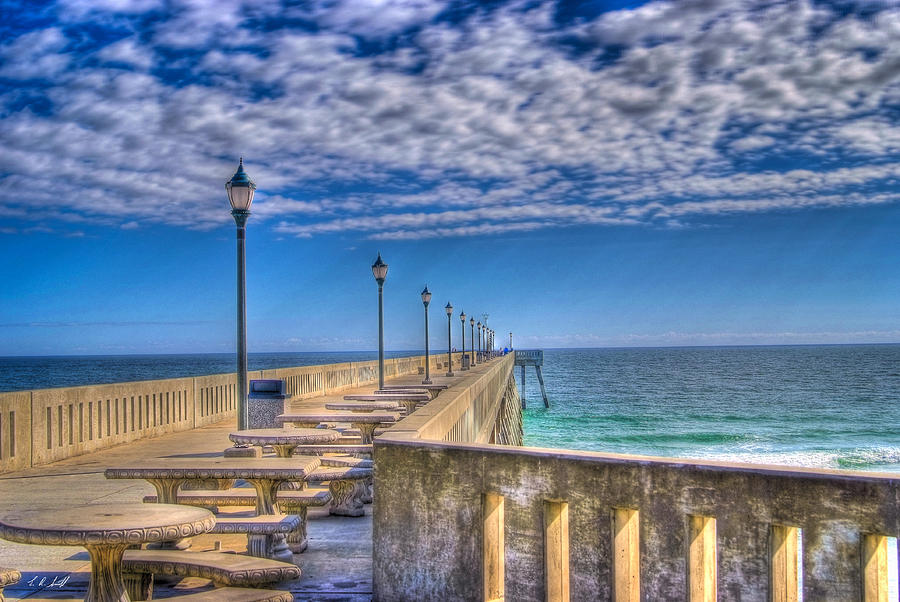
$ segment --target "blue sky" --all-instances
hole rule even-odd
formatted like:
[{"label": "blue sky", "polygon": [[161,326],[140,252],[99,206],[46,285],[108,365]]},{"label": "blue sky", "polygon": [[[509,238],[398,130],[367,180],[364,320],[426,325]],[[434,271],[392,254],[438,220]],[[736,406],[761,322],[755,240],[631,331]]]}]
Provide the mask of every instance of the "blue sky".
[{"label": "blue sky", "polygon": [[900,10],[893,2],[473,2],[362,0],[287,2],[276,0],[61,0],[54,2],[4,2],[0,34],[0,275],[0,355],[116,353],[223,352],[234,350],[235,233],[224,188],[241,155],[258,188],[248,227],[248,332],[251,351],[359,350],[376,348],[376,289],[369,267],[379,250],[390,267],[385,290],[388,349],[422,348],[422,286],[434,292],[431,318],[432,348],[446,348],[445,302],[489,321],[501,333],[513,331],[517,347],[900,342],[900,42]]}]

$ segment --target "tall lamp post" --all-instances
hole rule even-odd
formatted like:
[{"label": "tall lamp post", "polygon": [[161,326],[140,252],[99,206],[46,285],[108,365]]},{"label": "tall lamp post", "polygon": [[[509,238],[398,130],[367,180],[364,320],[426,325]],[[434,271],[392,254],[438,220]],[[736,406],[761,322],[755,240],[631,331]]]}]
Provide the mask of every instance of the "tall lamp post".
[{"label": "tall lamp post", "polygon": [[421,294],[422,302],[423,300],[425,319],[425,378],[422,382],[422,384],[432,384],[430,377],[429,343],[428,308],[432,295],[426,285]]},{"label": "tall lamp post", "polygon": [[383,287],[388,269],[388,264],[384,263],[379,252],[376,260],[372,267],[373,274],[378,286],[378,315],[379,359],[379,390],[384,389],[384,332],[383,309]]},{"label": "tall lamp post", "polygon": [[[481,354],[483,348],[481,343],[482,325],[480,321],[475,325],[477,326],[478,336],[478,350],[479,354]],[[484,358],[482,354],[481,358],[484,362]]]},{"label": "tall lamp post", "polygon": [[475,349],[475,338],[474,334],[475,330],[475,322],[474,317],[470,317],[469,321],[470,325],[471,353],[473,365],[478,365],[477,357]]},{"label": "tall lamp post", "polygon": [[448,319],[448,371],[445,376],[451,377],[455,375],[452,370],[452,346],[451,323],[451,319],[453,312],[453,307],[449,301],[445,307]]},{"label": "tall lamp post", "polygon": [[461,332],[462,342],[461,349],[462,353],[461,360],[461,370],[468,370],[468,366],[465,362],[465,353],[466,349],[465,344],[465,330],[466,314],[462,311],[460,315],[461,325]]},{"label": "tall lamp post", "polygon": [[237,169],[232,178],[225,185],[232,209],[231,213],[236,224],[237,244],[237,387],[238,391],[237,402],[237,416],[238,430],[248,429],[249,417],[247,404],[248,388],[248,369],[246,331],[246,295],[245,226],[250,214],[250,210],[256,186],[244,170],[241,158]]}]

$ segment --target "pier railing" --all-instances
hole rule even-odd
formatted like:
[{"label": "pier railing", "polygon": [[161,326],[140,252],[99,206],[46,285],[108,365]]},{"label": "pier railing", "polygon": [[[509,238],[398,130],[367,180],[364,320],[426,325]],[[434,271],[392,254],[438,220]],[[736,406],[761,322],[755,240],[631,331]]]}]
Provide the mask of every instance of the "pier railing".
[{"label": "pier railing", "polygon": [[[0,393],[0,473],[32,467],[147,437],[196,428],[234,417],[236,405],[236,375],[232,373],[194,377]],[[249,372],[248,379],[285,379],[287,393],[297,399],[322,396],[377,382],[377,361],[283,368]],[[384,360],[386,377],[418,373],[424,366],[424,355]],[[444,355],[430,356],[432,372],[441,369],[448,358]],[[459,366],[460,354],[456,353],[452,359]]]},{"label": "pier railing", "polygon": [[818,600],[887,601],[888,544],[900,533],[900,479],[897,475],[750,465],[492,445],[487,442],[495,419],[487,402],[498,394],[498,383],[512,371],[513,357],[507,355],[465,388],[455,387],[375,441],[377,503],[374,510],[374,587],[376,600],[426,599],[483,600],[799,600]]}]

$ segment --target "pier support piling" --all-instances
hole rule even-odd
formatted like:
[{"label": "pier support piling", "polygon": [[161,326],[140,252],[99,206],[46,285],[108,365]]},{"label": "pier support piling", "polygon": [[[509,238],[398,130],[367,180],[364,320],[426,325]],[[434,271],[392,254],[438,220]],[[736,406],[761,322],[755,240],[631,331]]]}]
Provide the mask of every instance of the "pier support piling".
[{"label": "pier support piling", "polygon": [[543,354],[543,350],[515,350],[515,366],[521,366],[521,376],[522,390],[521,399],[522,409],[526,409],[526,396],[525,392],[526,366],[534,366],[540,386],[541,393],[545,408],[550,408],[549,400],[546,391],[542,372]]}]

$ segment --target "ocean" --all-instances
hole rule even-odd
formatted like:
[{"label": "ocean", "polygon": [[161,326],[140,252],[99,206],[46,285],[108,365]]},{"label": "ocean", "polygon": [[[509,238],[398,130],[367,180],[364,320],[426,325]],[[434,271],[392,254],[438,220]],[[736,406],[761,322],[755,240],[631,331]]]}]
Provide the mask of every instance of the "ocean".
[{"label": "ocean", "polygon": [[[0,392],[56,387],[63,387],[197,376],[236,372],[236,358],[234,352],[206,354],[121,355],[54,356],[0,357]],[[248,370],[254,370],[335,363],[377,360],[377,351],[353,351],[349,352],[308,352],[248,353]],[[386,358],[422,354],[415,351],[384,352]]]},{"label": "ocean", "polygon": [[[525,444],[532,446],[828,468],[900,472],[900,345],[850,345],[836,346],[711,347],[600,349],[545,349],[543,373],[551,407],[544,410],[534,369],[529,367],[526,378]],[[234,371],[234,354],[75,356],[0,358],[0,391],[193,376]],[[250,353],[250,370],[376,359],[375,351],[319,353]],[[389,352],[388,357],[411,355],[417,351]]]},{"label": "ocean", "polygon": [[[716,347],[599,349],[553,349],[544,351],[544,380],[551,407],[544,409],[534,368],[526,373],[525,445],[634,454],[869,471],[900,472],[900,345],[837,345],[825,346]],[[521,392],[521,368],[515,370]]]}]

